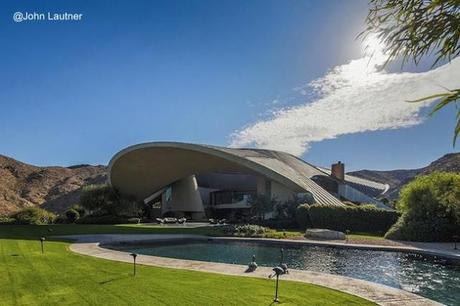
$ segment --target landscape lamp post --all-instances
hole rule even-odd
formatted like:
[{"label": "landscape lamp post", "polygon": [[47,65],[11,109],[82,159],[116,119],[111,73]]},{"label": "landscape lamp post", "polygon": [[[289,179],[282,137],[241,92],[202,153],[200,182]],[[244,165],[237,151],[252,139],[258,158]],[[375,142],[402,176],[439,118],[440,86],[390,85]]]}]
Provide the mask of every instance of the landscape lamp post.
[{"label": "landscape lamp post", "polygon": [[41,237],[40,239],[41,247],[41,251],[43,255],[44,253],[44,241],[46,240],[45,237]]},{"label": "landscape lamp post", "polygon": [[454,235],[453,237],[454,243],[454,250],[455,250],[459,249],[457,247],[457,242],[459,238],[459,236],[458,235]]},{"label": "landscape lamp post", "polygon": [[137,255],[136,253],[132,253],[129,255],[133,257],[133,273],[135,277],[136,275],[136,259]]}]

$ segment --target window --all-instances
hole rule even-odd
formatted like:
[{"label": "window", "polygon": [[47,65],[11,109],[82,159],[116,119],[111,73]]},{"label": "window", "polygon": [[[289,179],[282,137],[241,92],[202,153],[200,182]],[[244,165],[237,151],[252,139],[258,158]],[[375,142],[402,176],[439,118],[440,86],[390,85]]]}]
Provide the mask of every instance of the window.
[{"label": "window", "polygon": [[172,197],[172,187],[170,186],[168,186],[165,191],[165,203],[167,203],[171,201]]}]

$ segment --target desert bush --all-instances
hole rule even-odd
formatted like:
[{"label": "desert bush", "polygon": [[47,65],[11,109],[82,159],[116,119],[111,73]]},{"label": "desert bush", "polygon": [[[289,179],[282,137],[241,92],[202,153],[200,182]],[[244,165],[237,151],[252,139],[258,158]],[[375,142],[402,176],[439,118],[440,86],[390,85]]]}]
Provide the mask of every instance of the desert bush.
[{"label": "desert bush", "polygon": [[0,225],[14,224],[16,220],[14,218],[7,216],[0,215]]},{"label": "desert bush", "polygon": [[401,215],[397,223],[387,232],[385,237],[391,239],[417,241],[447,241],[452,240],[452,235],[460,235],[460,174],[450,173],[433,173],[429,175],[422,176],[411,182],[403,188],[400,195],[400,199],[397,203],[397,208]]},{"label": "desert bush", "polygon": [[72,208],[70,209],[68,209],[65,213],[66,218],[69,223],[75,223],[80,217],[80,213],[76,210]]},{"label": "desert bush", "polygon": [[78,203],[73,205],[69,208],[76,210],[79,214],[79,217],[83,217],[86,213],[85,208],[84,208],[79,204]]},{"label": "desert bush", "polygon": [[314,204],[309,206],[303,205],[298,208],[296,218],[299,225],[302,229],[307,228],[322,228],[341,231],[349,230],[354,231],[365,232],[384,233],[397,221],[398,215],[396,211],[380,209],[372,205],[350,206],[334,206]]},{"label": "desert bush", "polygon": [[22,210],[14,214],[12,217],[16,220],[15,223],[20,224],[33,224],[37,225],[46,224],[53,224],[57,216],[53,213],[37,207],[30,207]]}]

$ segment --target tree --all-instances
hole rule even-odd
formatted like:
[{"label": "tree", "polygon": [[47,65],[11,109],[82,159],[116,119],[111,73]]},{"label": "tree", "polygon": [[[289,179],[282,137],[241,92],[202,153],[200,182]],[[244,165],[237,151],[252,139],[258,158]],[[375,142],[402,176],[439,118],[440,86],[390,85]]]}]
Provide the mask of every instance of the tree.
[{"label": "tree", "polygon": [[[404,64],[411,60],[417,65],[421,59],[434,52],[436,57],[433,66],[440,61],[453,59],[460,54],[460,1],[456,0],[370,0],[371,7],[366,20],[368,26],[366,30],[359,35],[363,37],[375,33],[380,40],[386,45],[387,63],[393,59],[401,57]],[[408,102],[419,102],[428,100],[439,99],[439,101],[434,107],[431,114],[435,113],[446,106],[457,102],[460,98],[460,89],[448,89],[444,92]],[[453,145],[460,134],[460,108],[457,107],[457,122],[454,130]]]},{"label": "tree", "polygon": [[277,218],[290,220],[295,218],[297,209],[299,205],[304,204],[308,204],[310,205],[316,203],[311,193],[306,193],[301,195],[294,195],[291,200],[283,202],[279,202],[275,205],[275,209],[277,216]]},{"label": "tree", "polygon": [[454,235],[460,234],[460,174],[452,173],[431,173],[433,174],[419,177],[408,184],[402,189],[400,199],[397,203],[397,208],[401,215],[398,221],[387,233],[385,237],[392,239],[422,241],[448,241],[452,239]]},{"label": "tree", "polygon": [[117,196],[114,190],[108,185],[104,184],[98,185],[92,185],[84,186],[80,198],[80,205],[85,209],[92,213],[99,211],[110,212],[113,203],[117,201]]},{"label": "tree", "polygon": [[110,186],[105,184],[100,185],[90,185],[83,187],[82,193],[80,197],[80,205],[92,214],[133,217],[138,217],[141,213],[143,205],[133,197],[128,195],[122,195]]},{"label": "tree", "polygon": [[273,210],[277,203],[276,199],[273,199],[269,196],[263,195],[259,195],[250,199],[249,203],[251,206],[251,212],[255,217],[256,215],[260,221],[265,220],[265,215]]}]

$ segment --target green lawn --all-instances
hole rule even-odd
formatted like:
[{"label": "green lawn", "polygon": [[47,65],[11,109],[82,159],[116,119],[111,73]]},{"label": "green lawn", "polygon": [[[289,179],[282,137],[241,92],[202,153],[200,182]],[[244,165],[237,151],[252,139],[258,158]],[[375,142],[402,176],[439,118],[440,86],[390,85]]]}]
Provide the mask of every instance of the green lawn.
[{"label": "green lawn", "polygon": [[369,233],[355,232],[351,232],[348,236],[349,239],[354,240],[370,240],[379,241],[385,240],[385,238],[383,236],[383,234]]},{"label": "green lawn", "polygon": [[[41,254],[38,237],[43,236],[69,234],[102,233],[176,233],[181,232],[201,234],[213,234],[214,230],[209,228],[191,229],[179,229],[144,227],[132,225],[111,226],[87,225],[55,225],[51,226],[0,226],[0,305],[7,305],[270,305],[273,297],[274,280],[227,276],[190,271],[142,266],[138,266],[138,276],[132,277],[132,264],[116,262],[75,254],[68,250],[68,242],[46,240],[45,245],[45,254]],[[318,286],[293,282],[283,281],[280,286],[280,298],[283,305],[372,305],[372,303],[357,297]]]}]

